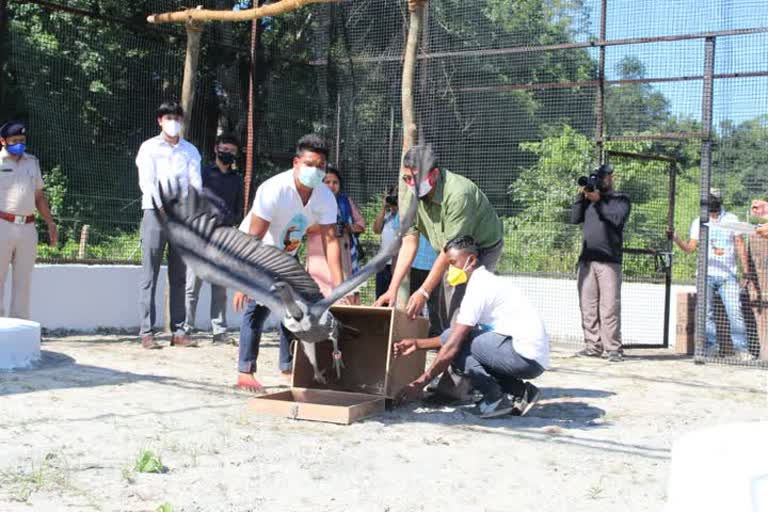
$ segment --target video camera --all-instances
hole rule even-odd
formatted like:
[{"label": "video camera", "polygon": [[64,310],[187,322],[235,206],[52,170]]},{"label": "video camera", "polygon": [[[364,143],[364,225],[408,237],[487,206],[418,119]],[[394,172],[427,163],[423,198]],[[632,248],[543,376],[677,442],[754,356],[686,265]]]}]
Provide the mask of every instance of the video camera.
[{"label": "video camera", "polygon": [[604,164],[588,175],[577,178],[577,184],[582,187],[583,187],[585,192],[593,192],[596,190],[602,190],[605,176],[613,173],[612,168],[606,164]]}]

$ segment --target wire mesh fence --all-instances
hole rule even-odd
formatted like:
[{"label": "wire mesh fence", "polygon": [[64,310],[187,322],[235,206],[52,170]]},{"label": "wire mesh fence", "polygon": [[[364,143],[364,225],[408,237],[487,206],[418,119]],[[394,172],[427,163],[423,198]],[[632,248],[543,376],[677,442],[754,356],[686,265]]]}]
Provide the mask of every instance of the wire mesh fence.
[{"label": "wire mesh fence", "polygon": [[[675,314],[692,290],[704,299],[711,288],[714,292],[696,318],[697,356],[735,362],[766,354],[768,278],[765,242],[755,237],[703,227],[699,237],[710,239],[708,251],[684,252],[672,242],[672,231],[686,242],[701,215],[702,189],[720,188],[725,211],[750,222],[749,202],[765,197],[768,184],[768,8],[761,0],[718,0],[670,2],[635,2],[627,0],[544,0],[531,2],[430,0],[418,59],[415,100],[420,137],[434,145],[441,166],[472,179],[486,193],[505,226],[505,250],[498,270],[520,284],[539,306],[554,339],[582,341],[574,272],[582,242],[580,228],[566,222],[576,190],[575,178],[595,167],[601,155],[616,168],[616,187],[630,195],[633,209],[626,227],[622,313],[624,343],[660,347],[675,337],[676,327],[667,323]],[[39,248],[45,260],[137,261],[140,256],[138,233],[140,205],[134,158],[140,142],[158,132],[153,112],[162,99],[177,95],[182,79],[185,37],[182,26],[148,27],[142,20],[147,14],[188,7],[184,2],[152,1],[131,3],[60,1],[59,6],[87,10],[96,17],[79,15],[48,4],[10,1],[0,117],[24,117],[31,126],[31,148],[43,161],[47,188],[65,233],[58,249]],[[402,145],[401,94],[402,53],[408,28],[408,3],[398,0],[359,0],[316,6],[259,22],[251,60],[251,24],[206,24],[190,138],[209,159],[217,132],[233,131],[255,151],[254,184],[289,166],[294,141],[309,130],[322,133],[333,143],[332,156],[343,172],[346,191],[360,206],[370,225],[382,202],[384,190],[396,182]],[[713,265],[725,255],[734,261],[726,287],[713,285],[709,266],[696,274],[700,256]],[[254,136],[247,141],[248,81],[254,80]],[[370,229],[361,236],[371,255],[379,241]],[[203,2],[206,8],[231,9],[232,2]],[[708,40],[715,46],[711,69],[705,58]],[[87,245],[81,244],[83,224],[91,227]],[[712,84],[712,101],[704,101],[707,81]],[[744,335],[742,340],[735,304],[740,306]],[[364,290],[364,301],[373,300],[373,284]],[[721,331],[712,345],[712,325]]]}]

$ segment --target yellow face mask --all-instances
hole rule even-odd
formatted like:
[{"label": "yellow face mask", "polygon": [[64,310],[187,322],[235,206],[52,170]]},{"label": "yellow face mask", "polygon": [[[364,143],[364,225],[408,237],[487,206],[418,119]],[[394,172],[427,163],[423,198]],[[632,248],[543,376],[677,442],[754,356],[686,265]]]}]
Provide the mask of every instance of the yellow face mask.
[{"label": "yellow face mask", "polygon": [[450,265],[447,275],[447,280],[450,285],[454,287],[466,283],[468,280],[468,275],[466,269],[470,262],[469,258],[465,261],[464,268],[460,268]]}]

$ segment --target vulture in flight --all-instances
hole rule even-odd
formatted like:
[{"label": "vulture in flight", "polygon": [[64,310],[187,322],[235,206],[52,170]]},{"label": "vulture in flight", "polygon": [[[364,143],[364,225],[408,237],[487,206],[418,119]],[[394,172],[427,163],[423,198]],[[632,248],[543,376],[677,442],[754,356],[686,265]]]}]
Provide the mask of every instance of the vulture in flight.
[{"label": "vulture in flight", "polygon": [[[184,262],[201,279],[230,289],[239,290],[281,317],[283,325],[299,340],[314,370],[314,380],[325,384],[325,371],[318,368],[315,344],[329,339],[333,344],[333,364],[339,379],[343,365],[338,345],[339,333],[343,327],[329,310],[334,303],[348,295],[383,268],[398,249],[401,238],[413,225],[418,205],[415,193],[410,201],[405,215],[401,215],[400,227],[391,243],[381,247],[378,253],[363,267],[332,290],[328,297],[323,297],[318,286],[297,259],[276,247],[265,244],[256,238],[223,223],[225,217],[216,204],[191,187],[185,195],[180,192],[180,186],[159,186],[160,206],[153,200],[156,215],[168,233],[169,241],[180,254]],[[415,182],[417,186],[430,169],[434,159],[430,145],[426,145],[422,151]]]}]

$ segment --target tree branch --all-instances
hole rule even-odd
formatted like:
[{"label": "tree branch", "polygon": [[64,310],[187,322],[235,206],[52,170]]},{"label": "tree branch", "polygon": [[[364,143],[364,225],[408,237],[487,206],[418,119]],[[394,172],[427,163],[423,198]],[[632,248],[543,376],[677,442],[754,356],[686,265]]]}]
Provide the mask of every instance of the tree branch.
[{"label": "tree branch", "polygon": [[274,16],[299,9],[309,4],[322,3],[336,3],[342,0],[281,0],[274,3],[241,11],[221,10],[211,10],[195,8],[170,13],[154,14],[147,17],[147,21],[154,24],[167,23],[185,23],[191,20],[202,21],[249,21],[266,17]]}]

